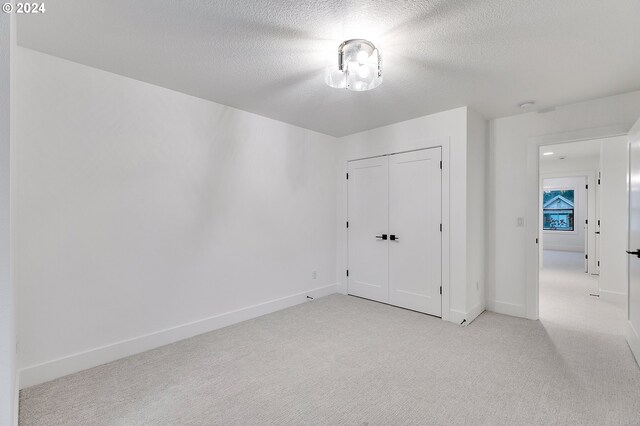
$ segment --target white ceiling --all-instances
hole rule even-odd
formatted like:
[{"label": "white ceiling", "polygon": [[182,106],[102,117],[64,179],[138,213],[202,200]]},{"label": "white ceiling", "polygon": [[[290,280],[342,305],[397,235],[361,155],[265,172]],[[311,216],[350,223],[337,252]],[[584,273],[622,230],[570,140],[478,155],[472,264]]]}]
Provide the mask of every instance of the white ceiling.
[{"label": "white ceiling", "polygon": [[[262,0],[57,0],[46,3],[47,9],[43,15],[21,15],[18,19],[18,41],[19,45],[332,135],[340,136],[468,104],[488,118],[520,113],[517,103],[535,98],[536,109],[640,89],[640,0],[375,0]],[[384,83],[374,91],[358,93],[329,88],[323,81],[325,66],[336,61],[335,52],[340,41],[351,38],[368,38],[380,48],[384,61]]]},{"label": "white ceiling", "polygon": [[[595,140],[591,140],[567,143],[544,146],[540,148],[541,161],[552,161],[560,159],[560,157],[565,157],[565,159],[572,159],[588,157],[600,157],[600,152],[602,140],[600,138]],[[543,156],[544,152],[553,152],[553,155]]]}]

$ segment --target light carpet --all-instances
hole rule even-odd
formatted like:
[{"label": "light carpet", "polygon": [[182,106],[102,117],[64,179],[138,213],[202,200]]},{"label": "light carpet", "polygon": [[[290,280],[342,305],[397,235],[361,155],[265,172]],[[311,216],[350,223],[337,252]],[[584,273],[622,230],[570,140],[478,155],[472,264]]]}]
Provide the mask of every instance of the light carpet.
[{"label": "light carpet", "polygon": [[606,308],[591,313],[571,310],[565,322],[552,282],[580,281],[575,271],[561,271],[541,287],[541,321],[532,321],[486,312],[465,328],[429,316],[349,296],[333,295],[23,390],[20,396],[20,423],[26,425],[216,425],[315,424],[366,425],[433,424],[448,425],[469,424],[506,425],[537,424],[640,424],[640,372],[614,319],[603,326],[590,317],[615,312],[615,308],[588,297],[585,303]]}]

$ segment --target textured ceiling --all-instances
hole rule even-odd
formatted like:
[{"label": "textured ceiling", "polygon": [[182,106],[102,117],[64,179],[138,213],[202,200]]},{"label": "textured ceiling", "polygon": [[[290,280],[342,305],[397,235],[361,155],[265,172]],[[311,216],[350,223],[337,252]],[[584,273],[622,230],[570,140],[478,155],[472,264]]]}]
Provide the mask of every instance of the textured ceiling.
[{"label": "textured ceiling", "polygon": [[[46,14],[18,16],[18,41],[19,45],[335,136],[340,136],[468,104],[488,118],[520,113],[517,103],[535,98],[536,109],[640,89],[640,0],[379,0],[373,1],[315,0],[198,0],[58,0],[47,2]],[[337,44],[348,38],[368,38],[380,48],[384,61],[384,83],[374,91],[357,93],[327,87],[323,80],[325,66],[335,63]]]}]

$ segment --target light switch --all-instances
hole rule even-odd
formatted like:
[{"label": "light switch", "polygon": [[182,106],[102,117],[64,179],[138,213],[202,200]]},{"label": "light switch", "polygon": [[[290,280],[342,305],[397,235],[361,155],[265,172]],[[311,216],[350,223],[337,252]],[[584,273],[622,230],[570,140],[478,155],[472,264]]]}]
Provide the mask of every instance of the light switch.
[{"label": "light switch", "polygon": [[524,227],[524,217],[517,217],[516,226],[519,227]]}]

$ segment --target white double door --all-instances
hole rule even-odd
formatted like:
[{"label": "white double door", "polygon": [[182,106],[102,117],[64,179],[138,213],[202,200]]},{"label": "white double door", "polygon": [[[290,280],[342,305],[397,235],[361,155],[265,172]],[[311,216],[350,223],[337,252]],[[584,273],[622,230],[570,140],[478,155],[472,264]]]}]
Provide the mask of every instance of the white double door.
[{"label": "white double door", "polygon": [[441,269],[442,251],[441,210],[442,198],[441,147],[348,162],[348,292],[353,295],[399,306],[441,317]]}]

